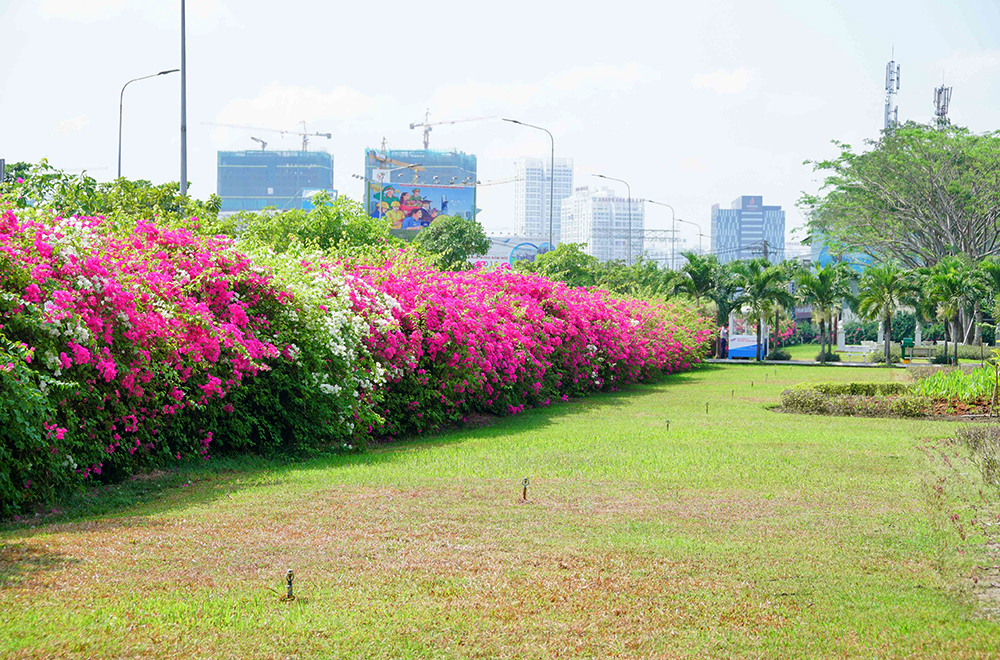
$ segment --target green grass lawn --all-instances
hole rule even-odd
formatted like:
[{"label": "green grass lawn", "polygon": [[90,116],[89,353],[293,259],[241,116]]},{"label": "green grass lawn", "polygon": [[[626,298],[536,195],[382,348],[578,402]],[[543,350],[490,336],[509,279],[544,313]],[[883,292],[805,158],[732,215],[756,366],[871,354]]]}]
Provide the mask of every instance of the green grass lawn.
[{"label": "green grass lawn", "polygon": [[[647,386],[537,410],[487,426],[377,448],[363,455],[319,459],[286,465],[263,462],[214,463],[105,490],[78,508],[0,528],[0,657],[604,658],[875,658],[985,658],[1000,655],[1000,631],[977,587],[995,580],[985,532],[997,518],[996,491],[978,488],[977,472],[954,442],[955,422],[811,417],[768,411],[784,387],[806,380],[905,379],[901,371],[759,366],[712,366]],[[283,603],[276,596],[287,568],[295,569],[297,600]],[[530,478],[528,503],[520,502],[524,477]]]},{"label": "green grass lawn", "polygon": [[[787,346],[781,347],[790,353],[793,360],[804,360],[811,361],[815,360],[820,352],[820,345],[818,344],[804,344]],[[844,361],[865,362],[864,356],[858,355],[853,355],[846,353],[842,353],[840,358]],[[834,346],[834,352],[836,352],[836,346]]]}]

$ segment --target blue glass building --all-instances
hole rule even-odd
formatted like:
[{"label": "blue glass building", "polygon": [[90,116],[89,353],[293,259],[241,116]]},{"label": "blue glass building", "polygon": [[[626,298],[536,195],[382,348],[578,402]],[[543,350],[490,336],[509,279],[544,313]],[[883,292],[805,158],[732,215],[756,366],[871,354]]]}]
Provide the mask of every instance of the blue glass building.
[{"label": "blue glass building", "polygon": [[757,196],[742,196],[733,201],[730,209],[721,209],[718,204],[712,206],[711,219],[711,249],[721,263],[766,256],[774,264],[784,259],[785,237],[785,213],[780,206],[763,206],[762,196]]},{"label": "blue glass building", "polygon": [[304,193],[319,190],[330,191],[332,198],[336,195],[333,186],[333,156],[325,151],[279,151],[249,150],[245,151],[218,151],[217,191],[222,200],[221,212],[258,211],[268,207],[276,207],[280,209],[303,208]]}]

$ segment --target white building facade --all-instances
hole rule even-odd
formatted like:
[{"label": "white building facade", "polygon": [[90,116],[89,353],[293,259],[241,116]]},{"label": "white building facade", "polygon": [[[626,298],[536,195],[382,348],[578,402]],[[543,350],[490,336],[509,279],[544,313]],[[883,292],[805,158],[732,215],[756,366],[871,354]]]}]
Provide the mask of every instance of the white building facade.
[{"label": "white building facade", "polygon": [[573,160],[568,158],[555,158],[554,169],[551,165],[551,159],[535,158],[521,158],[515,162],[514,203],[514,230],[517,235],[539,239],[548,242],[550,230],[549,216],[550,208],[550,192],[554,185],[554,201],[552,205],[555,215],[552,225],[552,236],[554,245],[561,241],[561,222],[560,209],[562,200],[573,194]]},{"label": "white building facade", "polygon": [[606,188],[595,189],[586,186],[575,189],[572,195],[561,202],[561,243],[579,243],[585,246],[584,251],[602,261],[617,260],[629,261],[629,228],[631,224],[631,263],[638,262],[642,256],[644,247],[644,222],[645,200],[620,196]]}]

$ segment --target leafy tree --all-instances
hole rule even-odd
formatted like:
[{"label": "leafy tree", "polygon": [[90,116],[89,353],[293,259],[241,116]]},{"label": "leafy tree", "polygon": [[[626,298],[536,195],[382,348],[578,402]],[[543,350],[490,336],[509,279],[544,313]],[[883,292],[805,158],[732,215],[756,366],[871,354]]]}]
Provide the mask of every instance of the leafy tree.
[{"label": "leafy tree", "polygon": [[599,264],[596,274],[596,285],[615,294],[643,298],[671,298],[680,290],[685,290],[685,280],[681,273],[661,267],[654,261],[647,260],[627,266],[623,260],[613,260]]},{"label": "leafy tree", "polygon": [[467,220],[458,216],[445,216],[436,218],[430,226],[418,232],[414,243],[431,257],[437,266],[444,270],[467,270],[470,266],[469,262],[472,257],[485,255],[491,244],[481,224],[476,220]]},{"label": "leafy tree", "polygon": [[0,187],[0,195],[17,207],[45,209],[60,215],[103,216],[110,220],[113,229],[126,233],[132,231],[137,221],[155,218],[161,223],[171,225],[185,225],[197,231],[203,225],[214,225],[221,206],[221,198],[213,194],[206,203],[178,193],[180,187],[175,183],[154,185],[148,181],[120,179],[103,184],[84,173],[72,175],[52,167],[45,159],[25,169],[22,164],[15,164],[18,169],[16,177],[8,173]]},{"label": "leafy tree", "polygon": [[812,305],[814,318],[818,317],[820,326],[821,362],[825,363],[829,345],[832,343],[828,334],[829,324],[833,316],[838,313],[845,301],[849,301],[852,297],[850,282],[853,278],[853,271],[842,263],[833,263],[826,266],[817,265],[814,272],[804,272],[799,274],[796,281],[798,285],[800,298],[806,303]]},{"label": "leafy tree", "polygon": [[13,163],[6,163],[4,169],[4,175],[3,179],[0,183],[16,183],[18,179],[26,179],[30,174],[31,164],[26,162],[17,162]]},{"label": "leafy tree", "polygon": [[319,193],[313,198],[314,208],[308,211],[299,209],[283,211],[272,209],[256,212],[241,212],[213,223],[211,233],[224,234],[266,244],[279,253],[289,250],[294,243],[328,252],[332,251],[349,252],[372,246],[380,246],[394,241],[390,233],[390,223],[387,219],[370,217],[359,202],[343,197],[333,200],[325,193]]},{"label": "leafy tree", "polygon": [[836,142],[841,154],[834,159],[812,162],[814,169],[826,173],[822,195],[804,195],[799,202],[810,217],[810,230],[823,234],[837,251],[869,253],[882,261],[896,261],[910,267],[932,266],[948,255],[966,254],[974,263],[1000,250],[1000,131],[977,135],[964,128],[929,126],[910,122],[868,143],[872,149],[856,154],[849,145]]},{"label": "leafy tree", "polygon": [[763,319],[778,305],[790,306],[794,304],[794,299],[788,288],[788,283],[784,269],[763,259],[755,259],[735,262],[732,268],[736,283],[740,290],[737,300],[744,309],[748,310],[756,322],[757,353],[756,360],[761,360],[762,328]]},{"label": "leafy tree", "polygon": [[548,278],[561,281],[572,287],[593,286],[597,284],[598,274],[601,265],[598,259],[584,252],[582,244],[563,243],[558,245],[555,249],[537,256],[533,262],[522,261],[515,264],[515,269],[525,271],[537,273]]},{"label": "leafy tree", "polygon": [[857,307],[862,319],[883,321],[884,327],[884,348],[886,367],[892,367],[890,351],[893,318],[900,306],[904,304],[912,286],[907,273],[891,262],[885,264],[869,266],[862,275],[860,283]]}]

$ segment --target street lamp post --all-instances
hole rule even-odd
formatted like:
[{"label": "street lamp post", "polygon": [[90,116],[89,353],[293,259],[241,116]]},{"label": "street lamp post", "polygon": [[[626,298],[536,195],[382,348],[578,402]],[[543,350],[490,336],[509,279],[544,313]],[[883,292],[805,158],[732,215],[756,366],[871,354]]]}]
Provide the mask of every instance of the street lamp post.
[{"label": "street lamp post", "polygon": [[669,204],[647,199],[648,202],[657,205],[666,207],[670,209],[672,214],[672,225],[671,258],[671,270],[675,270],[676,239],[676,223],[677,221],[674,208]]},{"label": "street lamp post", "polygon": [[678,218],[677,221],[695,226],[698,230],[699,244],[699,253],[703,252],[702,251],[702,244],[701,239],[702,235],[700,226],[696,223],[682,219]]},{"label": "street lamp post", "polygon": [[118,144],[118,164],[117,177],[121,179],[121,164],[122,142],[123,105],[123,97],[125,89],[130,83],[179,71],[179,69],[171,69],[130,80],[123,86],[120,95],[119,139]]},{"label": "street lamp post", "polygon": [[599,174],[592,174],[596,177],[623,183],[627,186],[628,194],[628,230],[627,253],[627,261],[629,266],[632,265],[632,244],[633,240],[632,225],[631,198],[630,185],[624,180],[606,176]]},{"label": "street lamp post", "polygon": [[544,131],[549,135],[551,143],[550,178],[550,211],[549,234],[549,243],[550,249],[554,249],[553,229],[554,215],[554,172],[555,168],[554,159],[554,138],[549,130],[542,127],[529,124],[513,119],[505,118],[502,120],[524,126],[533,128]]},{"label": "street lamp post", "polygon": [[180,195],[185,196],[187,192],[187,132],[186,109],[186,31],[185,0],[181,0],[181,57],[180,64],[181,86],[181,117],[180,136],[181,142],[180,183]]}]

